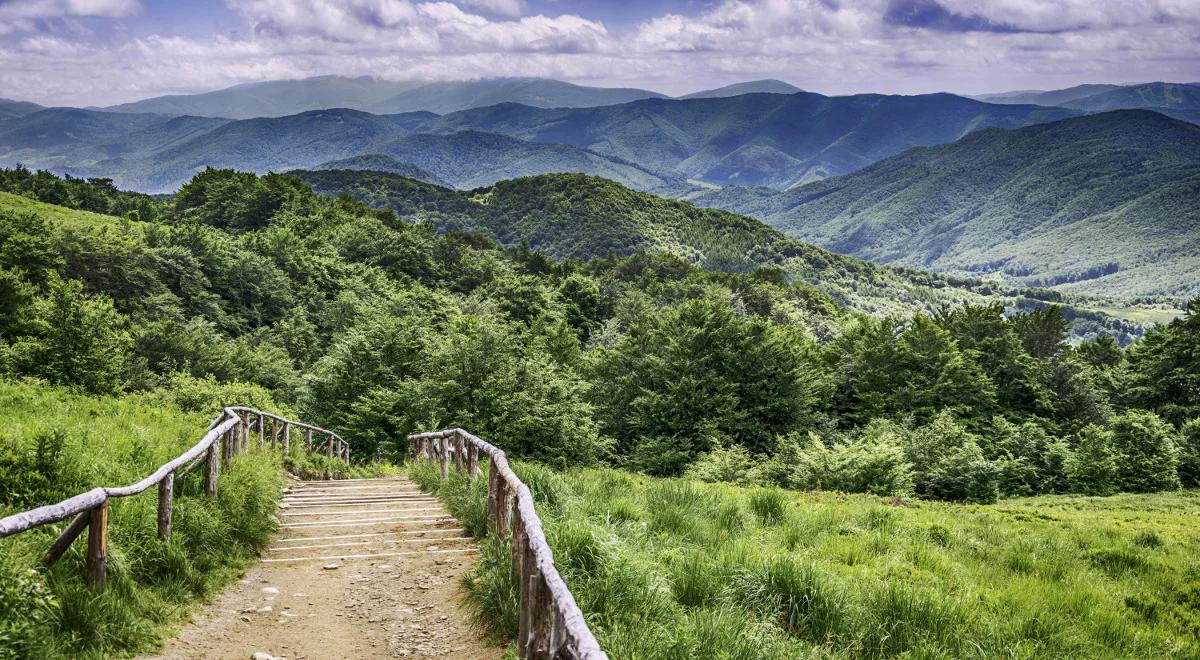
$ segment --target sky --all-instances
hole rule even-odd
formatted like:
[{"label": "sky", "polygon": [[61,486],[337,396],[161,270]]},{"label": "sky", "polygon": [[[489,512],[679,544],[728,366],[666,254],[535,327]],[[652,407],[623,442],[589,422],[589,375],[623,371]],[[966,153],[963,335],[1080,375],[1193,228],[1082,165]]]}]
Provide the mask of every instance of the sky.
[{"label": "sky", "polygon": [[391,79],[455,80],[523,76],[555,78],[588,85],[638,87],[675,95],[745,80],[775,78],[822,94],[948,92],[974,94],[1023,89],[1051,89],[1085,83],[1200,82],[1200,0],[257,0],[0,0],[0,96],[50,105],[102,106],[160,95],[208,91],[240,83],[331,74],[376,76]]}]

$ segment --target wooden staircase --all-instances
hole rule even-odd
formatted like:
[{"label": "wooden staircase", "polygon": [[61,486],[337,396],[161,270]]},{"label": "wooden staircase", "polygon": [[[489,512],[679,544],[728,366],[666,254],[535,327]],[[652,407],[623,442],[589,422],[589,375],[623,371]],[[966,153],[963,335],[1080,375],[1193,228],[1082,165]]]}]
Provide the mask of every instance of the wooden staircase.
[{"label": "wooden staircase", "polygon": [[446,512],[437,499],[420,491],[412,482],[402,478],[299,481],[286,492],[279,511],[281,533],[262,559],[263,563],[336,562],[422,555],[457,554],[477,552],[477,547],[457,521]]}]

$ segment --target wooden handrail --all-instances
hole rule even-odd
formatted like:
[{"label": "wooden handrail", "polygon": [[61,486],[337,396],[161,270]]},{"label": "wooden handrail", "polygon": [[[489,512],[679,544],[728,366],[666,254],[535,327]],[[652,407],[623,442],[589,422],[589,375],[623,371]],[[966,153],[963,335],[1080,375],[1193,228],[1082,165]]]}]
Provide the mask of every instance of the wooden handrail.
[{"label": "wooden handrail", "polygon": [[[60,502],[17,513],[0,519],[0,539],[75,516],[74,520],[54,542],[43,557],[43,562],[49,566],[62,556],[84,529],[88,530],[87,573],[89,583],[100,590],[104,587],[106,569],[108,504],[110,499],[136,495],[154,486],[159,485],[158,536],[163,540],[169,539],[172,521],[175,473],[187,473],[205,464],[205,491],[207,496],[216,498],[221,465],[226,465],[239,453],[249,448],[250,429],[257,429],[262,447],[262,433],[267,419],[272,420],[272,447],[274,447],[279,424],[283,424],[283,446],[287,447],[291,427],[304,429],[309,439],[314,431],[326,435],[326,452],[331,457],[336,453],[339,459],[349,462],[350,444],[332,431],[287,419],[274,414],[243,406],[224,407],[199,442],[143,479],[133,484],[117,487],[98,487]],[[306,449],[312,451],[312,443],[306,443]]]},{"label": "wooden handrail", "polygon": [[504,451],[462,429],[454,429],[407,436],[416,460],[440,460],[442,480],[447,479],[452,455],[456,470],[473,478],[479,475],[478,458],[481,451],[490,458],[488,490],[488,528],[496,539],[506,539],[511,531],[513,570],[520,592],[519,627],[517,641],[518,655],[522,658],[545,659],[608,660],[588,626],[574,598],[557,569],[530,491],[511,469]]}]

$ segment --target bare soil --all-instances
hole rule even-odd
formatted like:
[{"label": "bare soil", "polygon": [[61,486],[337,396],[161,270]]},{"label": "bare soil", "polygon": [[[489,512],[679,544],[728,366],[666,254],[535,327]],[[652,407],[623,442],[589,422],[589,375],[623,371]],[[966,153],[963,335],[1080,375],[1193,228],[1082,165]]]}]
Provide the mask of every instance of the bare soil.
[{"label": "bare soil", "polygon": [[389,657],[402,658],[499,659],[504,648],[488,645],[469,620],[459,579],[477,563],[477,548],[439,504],[403,479],[299,482],[288,492],[279,512],[282,531],[259,563],[168,643],[157,658],[250,659],[257,653],[290,660]]}]

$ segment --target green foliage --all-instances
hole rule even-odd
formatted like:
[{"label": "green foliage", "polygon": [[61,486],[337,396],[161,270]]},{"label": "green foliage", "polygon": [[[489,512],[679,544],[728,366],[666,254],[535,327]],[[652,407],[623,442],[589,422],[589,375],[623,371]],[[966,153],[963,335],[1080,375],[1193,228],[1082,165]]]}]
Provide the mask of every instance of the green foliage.
[{"label": "green foliage", "polygon": [[1067,463],[1069,485],[1072,491],[1090,495],[1109,495],[1116,492],[1118,487],[1117,476],[1119,455],[1113,446],[1112,433],[1096,426],[1089,426],[1082,430],[1073,455]]},{"label": "green foliage", "polygon": [[263,229],[285,204],[300,197],[306,188],[294,179],[274,174],[259,177],[251,173],[238,172],[228,169],[214,169],[210,167],[199,173],[181,188],[175,197],[175,212],[187,219],[216,227],[245,230]]},{"label": "green foliage", "polygon": [[1179,441],[1179,466],[1178,470],[1182,487],[1193,488],[1200,486],[1200,418],[1186,422],[1181,430]]},{"label": "green foliage", "polygon": [[75,386],[89,393],[111,393],[121,388],[129,375],[131,340],[126,329],[127,319],[113,308],[112,301],[104,296],[89,296],[84,294],[82,284],[73,280],[62,281],[54,275],[48,283],[48,295],[34,306],[34,314],[30,327],[31,335],[14,346],[14,359],[16,370],[42,377],[53,383]]},{"label": "green foliage", "polygon": [[1178,471],[1178,450],[1175,443],[1176,431],[1152,412],[1131,410],[1114,418],[1109,426],[1114,449],[1118,457],[1118,467],[1116,485],[1119,490],[1127,492],[1150,492],[1178,488],[1180,483]]}]

